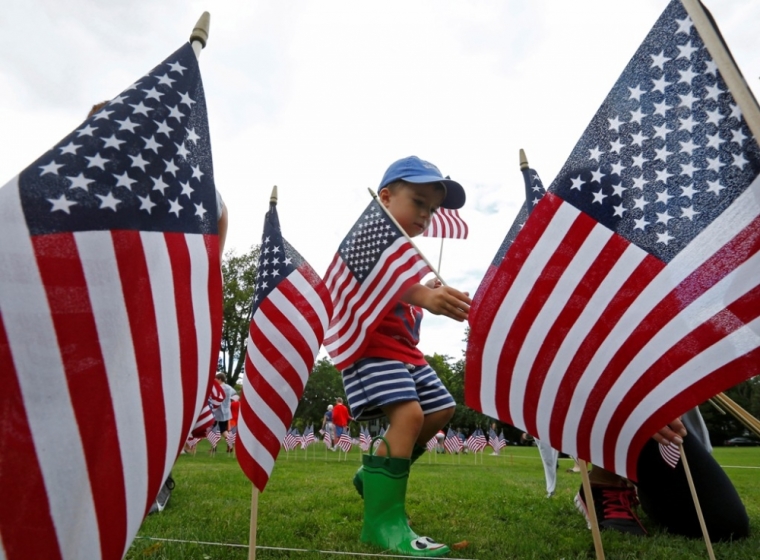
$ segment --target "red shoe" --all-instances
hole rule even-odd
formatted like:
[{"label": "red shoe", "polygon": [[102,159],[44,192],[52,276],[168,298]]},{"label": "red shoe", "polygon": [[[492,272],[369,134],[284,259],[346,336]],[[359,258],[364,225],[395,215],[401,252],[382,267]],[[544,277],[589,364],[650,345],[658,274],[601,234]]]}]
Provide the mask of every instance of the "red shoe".
[{"label": "red shoe", "polygon": [[[616,486],[592,485],[591,487],[597,520],[601,529],[612,529],[620,532],[637,535],[646,535],[647,533],[633,509],[639,504],[635,490],[626,486]],[[577,508],[586,518],[589,528],[591,527],[583,486],[582,485],[574,500]]]}]

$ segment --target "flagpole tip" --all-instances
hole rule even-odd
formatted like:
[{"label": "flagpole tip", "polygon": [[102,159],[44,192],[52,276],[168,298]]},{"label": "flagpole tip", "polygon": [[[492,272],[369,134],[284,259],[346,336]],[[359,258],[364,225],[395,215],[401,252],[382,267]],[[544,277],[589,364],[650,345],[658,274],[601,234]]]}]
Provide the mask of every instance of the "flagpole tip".
[{"label": "flagpole tip", "polygon": [[198,41],[204,49],[209,38],[210,20],[210,15],[208,11],[204,11],[197,22],[190,36],[190,43]]},{"label": "flagpole tip", "polygon": [[377,195],[373,189],[369,188],[368,189],[368,190],[370,194],[373,198],[373,199],[377,199]]},{"label": "flagpole tip", "polygon": [[520,148],[519,152],[520,166],[521,171],[529,168],[527,157],[524,150]]},{"label": "flagpole tip", "polygon": [[272,192],[270,198],[270,203],[273,204],[277,204],[278,198],[277,185],[273,186]]}]

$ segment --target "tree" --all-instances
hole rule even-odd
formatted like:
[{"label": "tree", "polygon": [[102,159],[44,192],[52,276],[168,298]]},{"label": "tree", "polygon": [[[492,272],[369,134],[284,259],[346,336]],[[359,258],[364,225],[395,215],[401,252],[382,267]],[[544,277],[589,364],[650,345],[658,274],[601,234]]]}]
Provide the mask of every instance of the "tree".
[{"label": "tree", "polygon": [[260,250],[260,246],[252,246],[248,252],[237,256],[233,250],[225,254],[222,264],[223,280],[223,325],[221,349],[223,354],[218,369],[226,374],[228,383],[233,386],[237,383],[243,369],[246,346],[250,323],[250,317],[256,280],[257,266]]}]

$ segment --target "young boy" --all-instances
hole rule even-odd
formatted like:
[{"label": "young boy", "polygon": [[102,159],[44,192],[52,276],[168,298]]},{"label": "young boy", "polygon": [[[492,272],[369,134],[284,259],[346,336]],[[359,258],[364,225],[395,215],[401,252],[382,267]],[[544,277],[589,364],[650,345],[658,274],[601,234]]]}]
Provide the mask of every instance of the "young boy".
[{"label": "young boy", "polygon": [[[389,446],[381,445],[375,456],[365,454],[362,466],[354,477],[354,484],[366,502],[362,540],[408,555],[419,556],[439,556],[448,552],[449,548],[426,537],[419,537],[409,528],[404,508],[406,485],[411,464],[425,452],[425,444],[453,417],[455,402],[417,347],[423,308],[437,315],[444,315],[460,322],[467,319],[471,301],[467,294],[441,284],[438,280],[414,286],[405,293],[373,332],[368,335],[368,343],[362,357],[343,371],[343,380],[352,414],[356,420],[367,420],[386,415],[391,423],[384,437]],[[459,209],[465,204],[465,193],[460,183],[444,178],[436,166],[412,155],[395,162],[387,170],[379,186],[378,199],[410,237],[418,236],[427,228],[437,208]]]}]

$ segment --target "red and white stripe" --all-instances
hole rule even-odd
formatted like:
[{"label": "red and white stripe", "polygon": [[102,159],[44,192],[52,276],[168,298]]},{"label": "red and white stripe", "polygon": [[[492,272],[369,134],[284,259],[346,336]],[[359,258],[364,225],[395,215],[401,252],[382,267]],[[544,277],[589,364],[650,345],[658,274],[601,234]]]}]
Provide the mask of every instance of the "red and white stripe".
[{"label": "red and white stripe", "polygon": [[195,423],[192,428],[190,434],[196,437],[203,437],[211,426],[212,427],[215,421],[212,409],[207,402],[216,407],[220,406],[224,399],[225,394],[221,385],[215,380],[213,380],[208,398],[201,403],[201,411],[198,416]]},{"label": "red and white stripe", "polygon": [[460,216],[457,210],[443,208],[439,208],[432,216],[430,224],[421,236],[425,237],[461,239],[467,239],[468,233],[468,226]]},{"label": "red and white stripe", "polygon": [[681,457],[681,449],[674,443],[671,442],[667,444],[658,443],[658,449],[663,460],[672,468],[676,467]]},{"label": "red and white stripe", "polygon": [[239,436],[237,458],[243,470],[259,491],[263,491],[274,465],[281,444],[302,394],[331,316],[332,306],[326,288],[311,267],[305,262],[279,284],[259,306],[252,317],[247,346],[245,373],[238,425]]},{"label": "red and white stripe", "polygon": [[[17,177],[0,190],[0,374],[3,388],[3,414],[12,419],[26,437],[11,437],[9,429],[0,433],[0,453],[4,458],[0,479],[5,504],[24,504],[24,508],[4,508],[0,518],[0,540],[6,557],[53,558],[122,558],[179,453],[209,387],[211,370],[215,365],[221,326],[221,280],[215,239],[174,233],[103,231],[65,233],[31,237],[21,211]],[[35,528],[32,532],[15,530],[20,526]]]},{"label": "red and white stripe", "polygon": [[477,322],[472,325],[467,354],[466,404],[474,409],[523,429],[556,448],[635,480],[636,458],[647,439],[674,418],[717,393],[759,373],[760,319],[760,179],[756,181],[687,247],[666,265],[550,193],[538,204],[504,260],[481,303]]},{"label": "red and white stripe", "polygon": [[337,441],[336,446],[346,453],[351,449],[353,444],[353,440],[347,432],[344,432]]},{"label": "red and white stripe", "polygon": [[222,438],[220,432],[214,429],[212,429],[207,432],[206,437],[210,444],[211,444],[212,448],[216,448],[217,444]]},{"label": "red and white stripe", "polygon": [[361,283],[355,278],[338,253],[334,258],[326,274],[325,283],[330,293],[334,307],[333,318],[326,335],[324,345],[338,370],[344,369],[357,360],[366,344],[366,334],[372,331],[398,299],[398,295],[422,279],[430,270],[415,248],[403,237],[399,237],[385,249],[367,278]]}]

